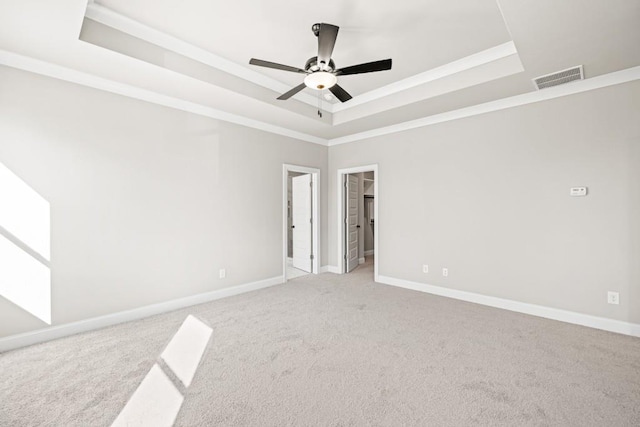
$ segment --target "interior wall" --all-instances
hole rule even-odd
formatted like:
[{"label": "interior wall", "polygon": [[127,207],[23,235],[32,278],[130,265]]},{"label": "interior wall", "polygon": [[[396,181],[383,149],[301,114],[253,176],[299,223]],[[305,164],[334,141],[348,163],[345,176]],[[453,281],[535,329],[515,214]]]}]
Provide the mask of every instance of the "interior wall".
[{"label": "interior wall", "polygon": [[[338,169],[378,163],[379,246],[376,250],[381,275],[640,324],[640,125],[640,82],[629,83],[342,145],[332,146],[329,151],[329,213],[336,211],[336,177]],[[337,266],[337,225],[335,215],[329,214],[329,261]],[[589,189],[588,197],[569,197],[569,188],[586,185]],[[620,292],[620,305],[607,305],[607,290]],[[443,266],[449,269],[448,278],[441,275]],[[423,264],[429,264],[429,273],[422,273]]]},{"label": "interior wall", "polygon": [[[640,183],[640,83],[635,82],[329,148],[299,141],[118,96],[0,66],[0,161],[51,203],[52,325],[65,323],[281,275],[282,163],[321,168],[321,265],[336,264],[335,184],[337,169],[377,163],[379,167],[380,248],[376,248],[382,275],[621,320],[640,324]],[[0,297],[0,337],[44,327],[42,322]],[[567,196],[570,186],[589,186],[589,195],[581,199]],[[606,304],[606,291],[620,291],[620,305]],[[228,270],[226,279],[217,278],[220,267]],[[440,275],[441,267],[450,268],[447,279]],[[423,263],[431,266],[428,274],[421,273]]]},{"label": "interior wall", "polygon": [[[0,161],[51,204],[51,258],[53,326],[282,275],[282,163],[320,168],[320,200],[325,213],[327,200],[327,147],[303,142],[4,67],[0,67]],[[47,326],[41,321],[0,296],[0,338]],[[323,212],[321,224],[321,266],[327,258],[327,218]],[[221,268],[226,269],[226,279],[218,278]]]}]

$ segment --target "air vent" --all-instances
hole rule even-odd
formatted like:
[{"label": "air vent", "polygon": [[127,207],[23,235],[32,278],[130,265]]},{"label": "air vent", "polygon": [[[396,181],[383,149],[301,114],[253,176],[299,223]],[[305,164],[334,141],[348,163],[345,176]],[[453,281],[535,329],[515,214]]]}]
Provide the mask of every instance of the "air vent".
[{"label": "air vent", "polygon": [[572,81],[584,79],[583,69],[582,65],[538,77],[532,80],[538,90],[567,83]]}]

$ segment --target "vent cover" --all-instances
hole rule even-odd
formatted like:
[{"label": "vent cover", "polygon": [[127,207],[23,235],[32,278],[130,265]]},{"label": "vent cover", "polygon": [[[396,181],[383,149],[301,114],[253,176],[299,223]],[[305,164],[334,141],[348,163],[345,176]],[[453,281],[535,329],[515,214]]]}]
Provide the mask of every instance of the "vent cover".
[{"label": "vent cover", "polygon": [[584,79],[583,69],[582,65],[538,77],[532,80],[538,90],[567,83],[572,81]]}]

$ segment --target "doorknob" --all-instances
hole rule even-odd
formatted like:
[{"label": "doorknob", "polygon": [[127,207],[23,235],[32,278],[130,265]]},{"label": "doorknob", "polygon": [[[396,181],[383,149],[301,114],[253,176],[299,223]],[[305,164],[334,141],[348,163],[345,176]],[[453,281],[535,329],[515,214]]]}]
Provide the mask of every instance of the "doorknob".
[{"label": "doorknob", "polygon": [[357,225],[357,228],[361,228],[361,226],[359,225]]},{"label": "doorknob", "polygon": [[291,227],[292,229],[295,228],[295,225],[292,225]]}]

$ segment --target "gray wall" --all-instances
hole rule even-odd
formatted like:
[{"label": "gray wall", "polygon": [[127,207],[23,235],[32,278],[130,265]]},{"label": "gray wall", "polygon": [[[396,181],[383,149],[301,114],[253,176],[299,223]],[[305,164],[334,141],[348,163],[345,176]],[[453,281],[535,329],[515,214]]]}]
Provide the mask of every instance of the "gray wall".
[{"label": "gray wall", "polygon": [[[282,275],[282,163],[321,168],[321,204],[327,204],[327,148],[130,99],[0,66],[0,161],[51,203],[51,256],[53,325],[60,324]],[[0,297],[0,337],[45,327],[44,323]],[[321,224],[322,241],[321,266],[327,258],[326,214]],[[227,279],[218,279],[219,268],[227,268]]]},{"label": "gray wall", "polygon": [[[0,160],[51,203],[53,325],[69,322],[282,275],[282,163],[321,168],[321,265],[336,264],[336,169],[378,163],[380,247],[375,249],[383,275],[622,320],[640,324],[640,166],[640,83],[635,82],[330,148],[302,142],[6,68],[0,66]],[[46,325],[0,297],[0,337],[40,328]],[[569,198],[569,187],[587,185],[591,193],[585,198]],[[605,303],[608,289],[620,292],[620,306]],[[218,269],[227,268],[227,279],[218,279]],[[449,278],[442,278],[440,268],[449,267]],[[421,273],[424,263],[430,264],[430,274]]]},{"label": "gray wall", "polygon": [[[634,82],[348,144],[331,147],[329,153],[329,262],[337,266],[336,169],[378,163],[379,245],[376,249],[381,275],[430,284],[636,323],[640,322],[640,126],[640,82]],[[582,198],[568,197],[571,186],[589,186],[589,196]],[[606,301],[607,290],[620,291],[620,306],[609,305]],[[441,267],[449,267],[449,277],[442,277]],[[422,273],[422,264],[430,264],[430,273]]]}]

